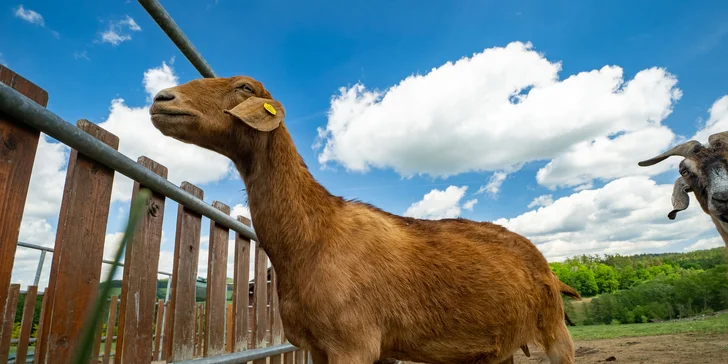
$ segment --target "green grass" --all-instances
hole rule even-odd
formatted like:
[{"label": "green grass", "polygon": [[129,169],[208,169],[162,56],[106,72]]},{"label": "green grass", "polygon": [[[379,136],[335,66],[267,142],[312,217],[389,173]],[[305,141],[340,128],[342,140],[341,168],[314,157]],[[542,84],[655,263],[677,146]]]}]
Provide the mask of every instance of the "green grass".
[{"label": "green grass", "polygon": [[628,324],[612,325],[598,325],[569,327],[572,336],[574,340],[589,340],[608,339],[624,337],[634,337],[663,335],[687,333],[704,333],[708,334],[717,333],[728,333],[728,314],[721,314],[715,316],[706,318],[702,320],[688,321],[677,321],[658,323]]}]

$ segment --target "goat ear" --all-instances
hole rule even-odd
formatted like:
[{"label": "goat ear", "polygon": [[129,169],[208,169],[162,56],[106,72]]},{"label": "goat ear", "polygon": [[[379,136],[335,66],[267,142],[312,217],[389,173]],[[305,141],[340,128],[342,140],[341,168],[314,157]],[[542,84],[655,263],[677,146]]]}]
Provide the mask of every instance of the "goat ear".
[{"label": "goat ear", "polygon": [[256,97],[250,97],[229,110],[224,110],[224,112],[233,116],[255,129],[261,131],[271,131],[277,128],[284,119],[285,111],[281,103],[275,100]]},{"label": "goat ear", "polygon": [[682,177],[680,177],[675,181],[672,195],[671,200],[673,206],[673,210],[668,213],[668,217],[670,220],[674,220],[678,212],[682,211],[688,208],[689,204],[689,196],[688,194],[691,190],[687,183],[686,183]]}]

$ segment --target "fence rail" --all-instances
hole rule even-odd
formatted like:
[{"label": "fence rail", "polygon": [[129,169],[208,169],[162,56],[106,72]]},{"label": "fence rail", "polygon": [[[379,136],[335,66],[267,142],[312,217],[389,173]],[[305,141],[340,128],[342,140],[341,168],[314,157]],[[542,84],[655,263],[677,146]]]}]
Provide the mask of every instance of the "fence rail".
[{"label": "fence rail", "polygon": [[[92,357],[107,363],[165,361],[179,363],[226,363],[265,362],[268,357],[271,363],[304,363],[308,354],[285,341],[278,306],[275,271],[266,274],[267,257],[260,247],[256,247],[254,295],[249,294],[250,241],[258,239],[248,220],[229,216],[229,207],[217,201],[210,205],[204,202],[202,190],[186,182],[178,187],[166,179],[167,169],[147,157],[134,161],[116,150],[120,141],[116,136],[85,120],[80,120],[75,127],[47,109],[48,93],[5,67],[0,67],[0,164],[0,188],[0,209],[6,214],[0,222],[0,314],[4,318],[0,329],[0,361],[67,362],[83,327],[88,309],[99,291],[101,263],[112,263],[103,258],[104,234],[109,212],[113,176],[117,171],[135,181],[134,192],[146,187],[154,192],[148,211],[127,250],[120,297],[112,296],[107,307],[106,329],[96,328]],[[54,249],[17,241],[40,131],[71,148]],[[138,0],[141,5],[199,72],[206,78],[216,74],[157,0]],[[164,206],[167,198],[179,203],[173,273],[157,271]],[[207,277],[206,304],[196,303],[196,276],[202,216],[210,219],[210,255],[207,269],[224,273]],[[17,246],[39,250],[41,254],[33,285],[23,292],[18,284],[9,284]],[[213,252],[227,258],[229,230],[235,231],[234,256],[233,303],[226,302],[226,259],[212,259]],[[53,253],[49,286],[43,291],[41,304],[36,308],[36,296],[46,254]],[[156,300],[157,273],[169,276],[165,300]],[[11,339],[17,309],[22,315],[20,338]],[[35,313],[40,308],[36,339],[31,337]],[[19,346],[14,358],[9,355],[10,344]],[[117,339],[117,350],[112,352],[112,341],[105,337]],[[27,298],[21,309],[17,303],[21,297]],[[36,350],[28,352],[33,343]]]}]

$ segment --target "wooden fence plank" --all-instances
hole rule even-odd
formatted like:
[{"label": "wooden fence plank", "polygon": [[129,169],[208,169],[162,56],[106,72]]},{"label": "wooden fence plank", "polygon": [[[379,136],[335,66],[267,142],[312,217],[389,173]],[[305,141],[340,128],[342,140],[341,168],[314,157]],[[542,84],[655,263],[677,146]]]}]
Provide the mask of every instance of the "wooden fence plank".
[{"label": "wooden fence plank", "polygon": [[284,354],[284,364],[293,364],[294,362],[294,354],[293,352],[289,352]]},{"label": "wooden fence plank", "polygon": [[36,333],[36,340],[33,361],[34,364],[38,364],[39,362],[40,355],[38,355],[39,349],[43,346],[42,335],[44,323],[44,317],[47,303],[47,299],[48,295],[44,293],[47,292],[47,287],[44,291],[43,297],[41,303],[41,309],[39,314],[39,318],[38,327]]},{"label": "wooden fence plank", "polygon": [[[122,287],[120,298],[119,326],[115,359],[115,364],[128,363],[151,363],[152,355],[154,311],[156,300],[158,266],[160,250],[165,199],[164,195],[154,192],[148,204],[147,213],[140,218],[133,239],[126,248],[125,255]],[[138,163],[163,178],[167,178],[167,168],[160,164],[143,156],[138,159]],[[133,201],[143,186],[139,182],[135,182],[132,197]]]},{"label": "wooden fence plank", "polygon": [[[232,332],[233,352],[238,352],[248,349],[249,337],[249,286],[250,274],[249,270],[250,266],[250,240],[236,232],[235,245],[233,285],[233,318],[231,332]],[[250,220],[242,216],[237,216],[237,220],[249,227],[251,226]]]},{"label": "wooden fence plank", "polygon": [[110,298],[110,302],[108,318],[107,323],[106,338],[104,348],[104,353],[102,359],[102,364],[109,364],[114,333],[114,329],[116,326],[116,318],[117,310],[118,296],[115,295]]},{"label": "wooden fence plank", "polygon": [[[210,227],[207,275],[207,285],[204,345],[204,357],[220,355],[225,352],[224,342],[225,338],[226,288],[226,281],[229,229],[211,220]],[[213,201],[213,206],[224,213],[230,215],[230,208],[221,202]]]},{"label": "wooden fence plank", "polygon": [[226,324],[226,341],[225,348],[226,352],[232,352],[232,328],[233,316],[232,303],[227,303]]},{"label": "wooden fence plank", "polygon": [[[161,360],[166,363],[168,360],[169,353],[166,348],[168,347],[168,343],[169,339],[167,335],[171,332],[169,326],[172,321],[173,314],[170,308],[171,303],[172,302],[168,300],[165,304],[165,313],[163,325],[163,330],[161,348]],[[191,316],[194,318],[194,312]]]},{"label": "wooden fence plank", "polygon": [[[72,149],[69,160],[51,268],[49,285],[45,292],[49,299],[45,311],[40,363],[52,362],[57,363],[70,362],[80,341],[89,311],[97,298],[98,294],[106,230],[113,182],[114,170]],[[100,140],[114,149],[118,148],[119,138],[87,120],[79,120],[76,127]]]},{"label": "wooden fence plank", "polygon": [[[255,269],[254,272],[255,275],[253,304],[255,312],[255,325],[254,338],[255,348],[262,348],[266,346],[266,337],[269,320],[267,306],[267,255],[260,245],[256,243]],[[255,360],[253,364],[266,364],[266,359]]]},{"label": "wooden fence plank", "polygon": [[[179,204],[178,206],[170,300],[168,304],[168,310],[170,314],[166,329],[164,344],[165,351],[168,361],[172,362],[192,359],[196,353],[196,313],[200,312],[196,302],[196,284],[200,243],[201,223],[201,215]],[[203,190],[187,182],[182,182],[181,188],[192,195],[202,200],[204,195]]]},{"label": "wooden fence plank", "polygon": [[18,301],[20,288],[20,284],[11,284],[8,291],[4,314],[2,323],[3,331],[7,333],[2,341],[0,341],[0,363],[5,363],[8,361],[10,344]]},{"label": "wooden fence plank", "polygon": [[202,352],[202,343],[203,321],[203,308],[202,304],[197,304],[197,328],[195,340],[196,340],[195,353],[196,356],[200,356]]},{"label": "wooden fence plank", "polygon": [[[277,276],[275,271],[271,266],[271,277],[270,290],[272,298],[271,299],[271,312],[273,316],[272,324],[270,329],[271,345],[278,345],[282,344],[284,340],[283,333],[283,325],[280,313],[279,299],[277,289]],[[283,359],[283,355],[277,355],[270,358],[270,364],[281,364]]]},{"label": "wooden fence plank", "polygon": [[[6,116],[0,113],[0,210],[2,214],[0,221],[0,313],[5,312],[5,306],[9,290],[20,226],[23,215],[32,170],[40,135],[40,132],[26,125],[20,120],[11,120]],[[46,91],[0,64],[0,81],[44,107],[47,107],[48,95]],[[3,325],[0,325],[0,341],[5,339]]]},{"label": "wooden fence plank", "polygon": [[301,363],[304,363],[304,353],[302,349],[299,349],[294,352],[295,359],[295,363],[297,364]]},{"label": "wooden fence plank", "polygon": [[89,363],[94,364],[98,364],[99,360],[99,354],[101,343],[101,339],[103,335],[103,318],[97,321],[97,326],[95,332],[95,338],[93,346],[91,355],[89,359]]},{"label": "wooden fence plank", "polygon": [[21,328],[16,355],[16,363],[25,363],[27,358],[28,347],[31,333],[33,326],[34,313],[36,305],[37,290],[38,286],[29,286],[26,293],[21,324]]},{"label": "wooden fence plank", "polygon": [[157,303],[157,315],[155,332],[154,343],[153,360],[160,360],[160,354],[161,350],[160,346],[162,337],[163,321],[164,314],[165,310],[164,303],[164,299],[159,299]]}]

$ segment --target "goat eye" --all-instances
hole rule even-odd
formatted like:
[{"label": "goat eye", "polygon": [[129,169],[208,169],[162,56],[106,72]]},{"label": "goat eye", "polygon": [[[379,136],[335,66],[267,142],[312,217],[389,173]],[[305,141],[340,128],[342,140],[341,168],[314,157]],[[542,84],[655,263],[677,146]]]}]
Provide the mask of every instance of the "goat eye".
[{"label": "goat eye", "polygon": [[246,84],[243,85],[239,87],[238,88],[246,92],[250,93],[254,93],[254,91],[250,85]]},{"label": "goat eye", "polygon": [[680,174],[685,177],[689,176],[690,174],[690,172],[686,169],[684,169],[680,171]]}]

